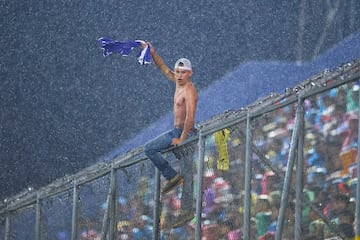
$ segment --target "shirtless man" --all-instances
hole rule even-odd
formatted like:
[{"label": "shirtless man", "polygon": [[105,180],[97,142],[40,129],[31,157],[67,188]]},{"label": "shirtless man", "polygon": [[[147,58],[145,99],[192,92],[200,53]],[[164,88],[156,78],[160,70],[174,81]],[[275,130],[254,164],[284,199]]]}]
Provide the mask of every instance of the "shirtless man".
[{"label": "shirtless man", "polygon": [[161,151],[167,149],[172,146],[176,146],[180,144],[194,133],[195,114],[196,110],[198,97],[197,92],[191,80],[192,72],[191,62],[187,58],[182,58],[176,61],[173,71],[165,64],[163,60],[156,52],[153,46],[149,43],[147,43],[150,47],[150,51],[155,64],[167,78],[176,84],[176,89],[175,89],[173,110],[174,114],[174,128],[152,140],[145,145],[145,153],[148,157],[158,169],[167,181],[168,181],[163,189],[162,194],[166,194],[176,187],[184,182],[184,177],[177,173],[162,156]]}]

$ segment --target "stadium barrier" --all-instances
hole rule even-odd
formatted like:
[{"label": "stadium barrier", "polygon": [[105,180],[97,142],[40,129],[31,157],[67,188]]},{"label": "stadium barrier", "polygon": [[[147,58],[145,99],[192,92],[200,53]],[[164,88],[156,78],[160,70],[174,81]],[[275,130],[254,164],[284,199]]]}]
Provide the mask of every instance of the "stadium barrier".
[{"label": "stadium barrier", "polygon": [[[30,188],[0,203],[0,239],[10,240],[31,239],[39,240],[46,239],[72,240],[83,239],[215,239],[352,239],[360,235],[359,219],[360,215],[358,154],[359,150],[358,139],[360,61],[356,60],[331,71],[325,71],[280,94],[272,94],[236,111],[230,110],[196,126],[198,134],[181,145],[162,153],[185,177],[184,185],[177,188],[168,195],[159,197],[164,182],[159,173],[145,155],[141,146],[108,162],[100,162],[76,174],[59,179],[45,187],[35,190]],[[179,228],[171,228],[172,222],[183,209],[194,211],[194,219]]]}]

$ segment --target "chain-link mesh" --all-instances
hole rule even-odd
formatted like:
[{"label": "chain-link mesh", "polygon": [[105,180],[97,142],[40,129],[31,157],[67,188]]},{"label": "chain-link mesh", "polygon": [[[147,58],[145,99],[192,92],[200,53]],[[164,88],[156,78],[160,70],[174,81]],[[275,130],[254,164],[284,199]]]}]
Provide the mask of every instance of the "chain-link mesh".
[{"label": "chain-link mesh", "polygon": [[42,199],[41,210],[40,212],[41,216],[41,239],[65,239],[70,237],[72,228],[71,222],[72,216],[72,191],[67,191],[48,198]]},{"label": "chain-link mesh", "polygon": [[[10,239],[15,240],[31,239],[35,239],[35,220],[34,222],[35,216],[35,208],[32,206],[18,211],[11,216],[10,225]],[[4,236],[2,234],[1,238]]]},{"label": "chain-link mesh", "polygon": [[82,239],[96,239],[96,237],[100,236],[102,229],[104,214],[107,207],[107,195],[108,195],[110,179],[109,180],[109,174],[105,176],[80,186],[78,204],[79,204],[78,219],[78,227],[77,238]]},{"label": "chain-link mesh", "polygon": [[240,239],[242,234],[241,230],[243,222],[243,198],[244,186],[245,156],[244,139],[239,133],[246,128],[244,123],[219,130],[206,137],[205,144],[203,186],[201,223],[202,221],[201,234],[206,239]]},{"label": "chain-link mesh", "polygon": [[[253,127],[252,136],[253,155],[251,165],[252,165],[251,190],[251,224],[252,230],[251,235],[252,239],[257,239],[262,237],[274,235],[276,228],[281,200],[281,196],[284,180],[285,172],[288,165],[289,154],[291,140],[295,122],[295,111],[296,107],[294,104],[281,108],[277,109],[262,115],[254,119],[252,123]],[[289,203],[286,209],[286,220],[283,234],[283,238],[294,239],[295,210],[294,204]],[[291,189],[290,194],[294,197],[295,189]]]},{"label": "chain-link mesh", "polygon": [[304,231],[311,239],[318,238],[323,238],[340,237],[344,239],[350,238],[354,236],[355,202],[356,194],[355,189],[357,178],[356,170],[357,166],[356,162],[358,145],[358,112],[359,82],[355,81],[340,86],[323,93],[307,98],[305,102],[306,112],[305,117],[306,128],[304,132],[305,143],[304,146],[304,194],[311,206],[307,205],[304,209],[303,215],[304,227]]},{"label": "chain-link mesh", "polygon": [[126,168],[127,169],[119,169],[117,172],[118,185],[116,199],[116,235],[117,239],[145,239],[148,237],[150,240],[153,235],[153,211],[155,204],[154,198],[155,180],[154,168],[150,161],[146,161]]}]

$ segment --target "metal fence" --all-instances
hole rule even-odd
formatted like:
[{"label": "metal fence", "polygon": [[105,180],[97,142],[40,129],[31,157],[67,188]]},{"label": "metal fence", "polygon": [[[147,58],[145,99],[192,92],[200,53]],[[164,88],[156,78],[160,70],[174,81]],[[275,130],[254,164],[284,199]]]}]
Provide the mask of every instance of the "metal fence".
[{"label": "metal fence", "polygon": [[[331,71],[325,71],[280,94],[272,94],[236,111],[229,111],[197,125],[198,135],[189,140],[181,146],[165,152],[166,158],[185,176],[185,184],[164,197],[160,197],[160,190],[164,182],[152,164],[145,156],[141,147],[118,157],[109,163],[101,162],[74,175],[65,177],[39,190],[30,189],[3,201],[0,206],[0,238],[5,240],[42,239],[74,240],[83,239],[200,239],[204,240],[217,239],[350,239],[360,235],[359,220],[360,215],[358,173],[358,138],[360,61],[356,60]],[[194,219],[181,227],[172,229],[170,223],[184,207],[194,211]]]}]

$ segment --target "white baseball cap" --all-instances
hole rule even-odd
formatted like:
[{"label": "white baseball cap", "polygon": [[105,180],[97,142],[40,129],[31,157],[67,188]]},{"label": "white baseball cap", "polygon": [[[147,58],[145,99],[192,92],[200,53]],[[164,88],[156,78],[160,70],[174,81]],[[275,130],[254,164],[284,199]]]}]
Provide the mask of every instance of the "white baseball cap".
[{"label": "white baseball cap", "polygon": [[184,58],[181,58],[177,60],[175,64],[174,69],[178,69],[187,70],[193,71],[192,70],[191,62],[188,59]]}]

